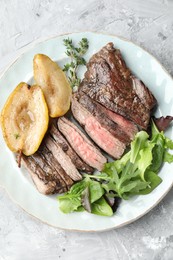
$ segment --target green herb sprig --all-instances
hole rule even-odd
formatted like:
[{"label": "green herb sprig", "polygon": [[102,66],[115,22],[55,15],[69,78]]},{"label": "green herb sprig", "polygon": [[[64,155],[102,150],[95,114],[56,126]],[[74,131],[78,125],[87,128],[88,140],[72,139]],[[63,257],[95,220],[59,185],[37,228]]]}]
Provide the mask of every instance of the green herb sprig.
[{"label": "green herb sprig", "polygon": [[86,61],[83,57],[83,56],[87,51],[89,47],[89,43],[87,39],[86,38],[82,38],[80,42],[78,43],[78,47],[75,47],[73,44],[72,40],[68,38],[63,40],[64,44],[65,45],[67,50],[66,53],[66,54],[69,58],[70,56],[71,62],[64,65],[63,72],[64,70],[67,74],[71,87],[74,88],[74,87],[78,88],[80,84],[81,80],[78,76],[77,74],[79,66],[82,65],[86,65]]}]

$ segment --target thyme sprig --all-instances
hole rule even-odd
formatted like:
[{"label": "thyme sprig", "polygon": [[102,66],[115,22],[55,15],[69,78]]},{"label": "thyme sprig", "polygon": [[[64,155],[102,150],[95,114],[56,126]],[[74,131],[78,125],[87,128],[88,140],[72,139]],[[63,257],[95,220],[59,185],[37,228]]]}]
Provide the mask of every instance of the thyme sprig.
[{"label": "thyme sprig", "polygon": [[64,65],[63,72],[64,70],[67,74],[72,89],[77,88],[79,87],[81,80],[78,76],[77,73],[78,69],[80,65],[86,65],[86,61],[83,57],[83,56],[87,51],[89,47],[89,43],[87,39],[86,38],[82,38],[80,42],[78,43],[78,47],[75,47],[73,44],[72,39],[67,38],[69,39],[63,39],[64,45],[65,45],[67,50],[66,53],[66,54],[69,58],[70,56],[71,62]]}]

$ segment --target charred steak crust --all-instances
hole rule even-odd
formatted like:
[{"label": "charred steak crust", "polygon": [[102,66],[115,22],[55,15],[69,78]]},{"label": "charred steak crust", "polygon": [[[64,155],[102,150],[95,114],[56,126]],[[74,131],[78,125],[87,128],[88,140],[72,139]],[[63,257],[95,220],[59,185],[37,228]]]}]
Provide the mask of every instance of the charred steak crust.
[{"label": "charred steak crust", "polygon": [[114,48],[113,43],[109,43],[100,50],[100,51],[92,56],[87,65],[87,70],[84,78],[80,86],[79,91],[83,91],[85,93],[91,98],[96,101],[100,103],[107,108],[121,115],[126,117],[136,123],[140,128],[147,129],[149,122],[151,110],[156,104],[156,100],[152,94],[146,86],[136,77],[132,73],[127,67],[125,63],[119,50]]},{"label": "charred steak crust", "polygon": [[52,125],[49,132],[52,137],[55,141],[62,149],[71,159],[73,163],[76,167],[78,170],[83,171],[88,173],[92,173],[94,170],[94,169],[85,163],[77,154],[67,141],[62,135],[59,131],[56,126],[52,124]]},{"label": "charred steak crust", "polygon": [[54,170],[48,165],[46,161],[42,162],[41,161],[41,156],[39,160],[39,155],[29,156],[22,155],[22,162],[28,170],[30,173],[31,177],[37,188],[40,193],[46,194],[61,193],[65,192],[72,186],[73,182],[68,186],[67,186],[64,181],[63,183],[60,176],[59,177],[59,173]]},{"label": "charred steak crust", "polygon": [[53,180],[54,181],[56,180],[58,183],[64,186],[66,186],[65,182],[61,179],[62,178],[58,176],[58,172],[53,168],[55,167],[51,167],[48,163],[47,160],[45,160],[37,151],[35,154],[31,156],[31,158],[34,162],[36,166],[39,166],[42,170],[44,174],[40,174],[39,176],[44,182],[45,180],[45,183]]},{"label": "charred steak crust", "polygon": [[42,148],[40,152],[40,156],[45,160],[46,160],[50,167],[51,167],[56,170],[59,174],[57,174],[60,180],[60,181],[63,185],[64,182],[67,187],[67,189],[73,184],[73,180],[69,177],[61,166],[58,162],[53,155],[50,150],[49,151],[45,145],[42,145]]}]

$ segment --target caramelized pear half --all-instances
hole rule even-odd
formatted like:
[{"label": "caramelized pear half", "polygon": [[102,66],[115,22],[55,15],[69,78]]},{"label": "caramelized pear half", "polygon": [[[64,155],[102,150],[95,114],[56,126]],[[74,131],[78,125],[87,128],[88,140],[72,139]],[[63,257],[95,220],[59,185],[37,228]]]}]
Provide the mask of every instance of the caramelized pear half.
[{"label": "caramelized pear half", "polygon": [[34,76],[36,83],[37,84],[41,87],[44,93],[46,101],[48,106],[49,112],[50,117],[58,117],[63,115],[69,110],[70,104],[71,95],[72,91],[68,81],[65,74],[57,64],[57,63],[53,61],[47,56],[43,54],[38,54],[34,56],[33,64],[34,72]]},{"label": "caramelized pear half", "polygon": [[39,147],[48,127],[49,118],[47,105],[44,96],[42,89],[38,85],[30,86],[23,82],[16,87],[7,100],[1,113],[1,125],[4,139],[7,145],[11,151],[16,152],[21,152],[26,155],[30,155],[35,153]]}]

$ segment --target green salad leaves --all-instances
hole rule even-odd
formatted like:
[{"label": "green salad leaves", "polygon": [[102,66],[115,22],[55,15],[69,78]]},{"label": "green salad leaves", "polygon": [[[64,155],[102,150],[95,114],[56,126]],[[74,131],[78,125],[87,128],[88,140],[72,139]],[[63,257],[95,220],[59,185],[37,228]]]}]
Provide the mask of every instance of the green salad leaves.
[{"label": "green salad leaves", "polygon": [[169,163],[173,162],[173,156],[168,150],[173,149],[173,141],[166,137],[163,132],[159,132],[154,122],[152,122],[151,133],[151,137],[149,137],[148,133],[144,131],[138,132],[131,144],[130,150],[120,159],[112,162],[106,163],[104,169],[100,172],[94,175],[89,175],[85,174],[83,180],[73,185],[70,190],[62,196],[58,196],[59,205],[62,212],[67,213],[86,210],[91,213],[104,216],[113,216],[113,211],[110,204],[110,198],[120,198],[126,200],[135,195],[143,194],[147,194],[153,191],[163,180],[157,175],[164,161]]}]

